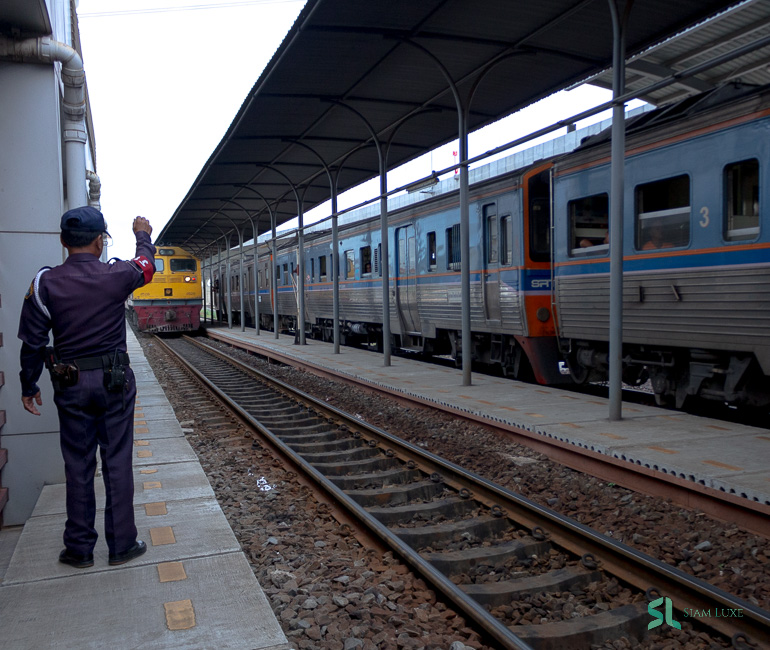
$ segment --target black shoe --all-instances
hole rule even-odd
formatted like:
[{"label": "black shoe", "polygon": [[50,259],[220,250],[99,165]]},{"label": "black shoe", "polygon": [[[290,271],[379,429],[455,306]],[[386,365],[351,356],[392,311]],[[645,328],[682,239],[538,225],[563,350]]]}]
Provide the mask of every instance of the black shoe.
[{"label": "black shoe", "polygon": [[109,565],[114,566],[123,564],[145,553],[147,549],[146,543],[138,539],[135,544],[124,552],[109,556]]},{"label": "black shoe", "polygon": [[94,566],[93,554],[89,554],[84,556],[80,556],[72,553],[66,548],[59,554],[59,560],[60,562],[76,568],[86,568]]}]

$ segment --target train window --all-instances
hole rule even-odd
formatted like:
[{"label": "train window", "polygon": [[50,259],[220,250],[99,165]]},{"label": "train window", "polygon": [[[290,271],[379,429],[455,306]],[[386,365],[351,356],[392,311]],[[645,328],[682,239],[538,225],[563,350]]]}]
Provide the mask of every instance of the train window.
[{"label": "train window", "polygon": [[460,224],[456,224],[446,230],[447,269],[458,271],[461,269],[461,256],[460,233]]},{"label": "train window", "polygon": [[345,253],[345,279],[355,279],[355,259],[353,250],[346,250]]},{"label": "train window", "polygon": [[427,235],[428,271],[435,271],[437,263],[436,250],[436,232],[428,232]]},{"label": "train window", "polygon": [[178,258],[169,260],[170,272],[197,272],[197,264],[195,259],[185,258],[187,259],[180,259]]},{"label": "train window", "polygon": [[370,246],[360,248],[360,257],[361,261],[362,275],[371,276],[372,269],[371,250]]},{"label": "train window", "polygon": [[290,280],[288,268],[288,264],[283,264],[283,283],[284,285],[288,285],[290,284]]},{"label": "train window", "polygon": [[375,250],[374,261],[374,270],[376,274],[380,277],[382,277],[382,267],[380,262],[382,255],[382,247],[380,243]]},{"label": "train window", "polygon": [[155,266],[155,272],[158,273],[163,273],[164,271],[164,260],[161,258],[156,257],[154,260]]},{"label": "train window", "polygon": [[158,253],[159,255],[168,256],[172,256],[176,254],[176,253],[175,249],[171,248],[161,248]]},{"label": "train window", "polygon": [[319,281],[327,281],[327,259],[325,255],[323,255],[318,258],[319,266]]},{"label": "train window", "polygon": [[314,282],[315,280],[315,259],[311,257],[310,262],[310,271],[309,278],[310,282]]},{"label": "train window", "polygon": [[502,265],[509,266],[512,264],[512,250],[511,246],[512,236],[512,223],[510,214],[500,217],[500,261]]},{"label": "train window", "polygon": [[724,228],[724,237],[726,241],[742,241],[754,239],[759,235],[759,162],[755,158],[726,166],[724,172],[725,191]]},{"label": "train window", "polygon": [[488,264],[497,264],[499,260],[499,238],[497,214],[495,204],[490,204],[483,207],[486,246],[486,259]]},{"label": "train window", "polygon": [[281,268],[280,264],[277,264],[276,267],[275,278],[276,276],[276,284],[281,284]]},{"label": "train window", "polygon": [[567,207],[569,223],[569,245],[571,257],[607,254],[609,246],[609,198],[607,193],[603,193],[569,201]]},{"label": "train window", "polygon": [[635,242],[636,249],[645,251],[686,246],[690,238],[690,176],[683,175],[637,186],[635,191],[636,207]]}]

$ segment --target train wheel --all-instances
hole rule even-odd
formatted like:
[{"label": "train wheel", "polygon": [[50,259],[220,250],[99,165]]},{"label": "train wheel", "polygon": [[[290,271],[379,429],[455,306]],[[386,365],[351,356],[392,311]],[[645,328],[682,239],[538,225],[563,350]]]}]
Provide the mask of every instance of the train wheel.
[{"label": "train wheel", "polygon": [[590,369],[583,366],[578,363],[573,353],[566,356],[566,361],[569,372],[572,379],[575,383],[581,385],[587,382],[591,372]]}]

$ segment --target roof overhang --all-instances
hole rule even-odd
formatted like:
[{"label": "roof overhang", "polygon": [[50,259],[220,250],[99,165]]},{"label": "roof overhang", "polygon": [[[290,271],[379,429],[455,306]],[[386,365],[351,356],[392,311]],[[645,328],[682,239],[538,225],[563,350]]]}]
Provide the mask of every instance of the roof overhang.
[{"label": "roof overhang", "polygon": [[[664,88],[647,93],[642,90],[661,79],[704,63],[715,57],[728,54],[770,35],[770,0],[750,0],[730,9],[712,20],[707,21],[631,58],[626,65],[626,89],[652,104],[661,105],[672,103],[693,95],[712,90],[723,84],[735,81],[756,85],[770,84],[770,45],[704,70],[696,76],[684,79]],[[589,82],[605,88],[612,88],[612,77],[610,72],[605,72]]]},{"label": "roof overhang", "polygon": [[[362,2],[347,0],[309,0],[285,39],[247,97],[228,130],[157,240],[199,252],[227,233],[243,228],[249,237],[252,222],[260,234],[270,228],[272,213],[277,225],[296,217],[300,200],[305,212],[331,198],[330,184],[324,166],[334,172],[339,193],[379,175],[373,135],[388,149],[387,166],[393,168],[458,137],[457,100],[468,106],[468,128],[472,132],[563,88],[572,86],[606,70],[612,63],[613,31],[608,0],[476,0],[397,0]],[[635,0],[627,22],[626,51],[633,56],[737,3],[711,0]]]},{"label": "roof overhang", "polygon": [[3,0],[0,6],[0,33],[10,36],[17,36],[21,38],[28,38],[52,34],[52,28],[45,0]]}]

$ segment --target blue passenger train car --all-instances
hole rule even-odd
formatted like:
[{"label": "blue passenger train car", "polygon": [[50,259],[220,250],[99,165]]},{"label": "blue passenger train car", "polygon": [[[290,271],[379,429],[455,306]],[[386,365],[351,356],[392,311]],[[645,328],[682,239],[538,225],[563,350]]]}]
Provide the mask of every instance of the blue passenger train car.
[{"label": "blue passenger train car", "polygon": [[[689,394],[736,403],[767,405],[770,389],[770,232],[765,190],[770,184],[770,91],[734,85],[643,116],[627,125],[624,207],[623,361],[624,379],[637,384],[649,377],[659,402],[682,404]],[[560,341],[573,376],[579,381],[606,376],[609,309],[609,261],[606,234],[610,183],[609,140],[599,136],[554,164],[554,288]]]},{"label": "blue passenger train car", "polygon": [[[765,194],[770,175],[770,88],[733,84],[636,117],[627,122],[624,216],[623,378],[637,385],[650,379],[658,401],[681,406],[688,395],[764,407],[770,404],[770,229]],[[600,380],[607,377],[609,314],[609,230],[610,144],[608,132],[586,139],[577,150],[473,183],[470,189],[470,249],[472,360],[497,366],[507,375],[532,378],[543,384]],[[460,364],[461,334],[459,195],[456,189],[395,209],[389,214],[390,324],[393,346],[424,353],[450,355]],[[293,331],[301,321],[308,335],[331,341],[333,321],[331,231],[319,229],[304,236],[305,314],[297,319],[297,236],[280,239],[276,261],[263,243],[259,249],[260,324],[270,330],[276,303],[280,328]],[[381,241],[379,215],[368,214],[339,227],[340,318],[343,343],[379,346],[382,341]],[[247,321],[254,322],[253,268],[249,262],[244,270]],[[233,311],[240,313],[237,263],[231,266]],[[278,296],[271,294],[270,271],[278,276]],[[560,372],[560,360],[566,362],[570,375]]]}]

